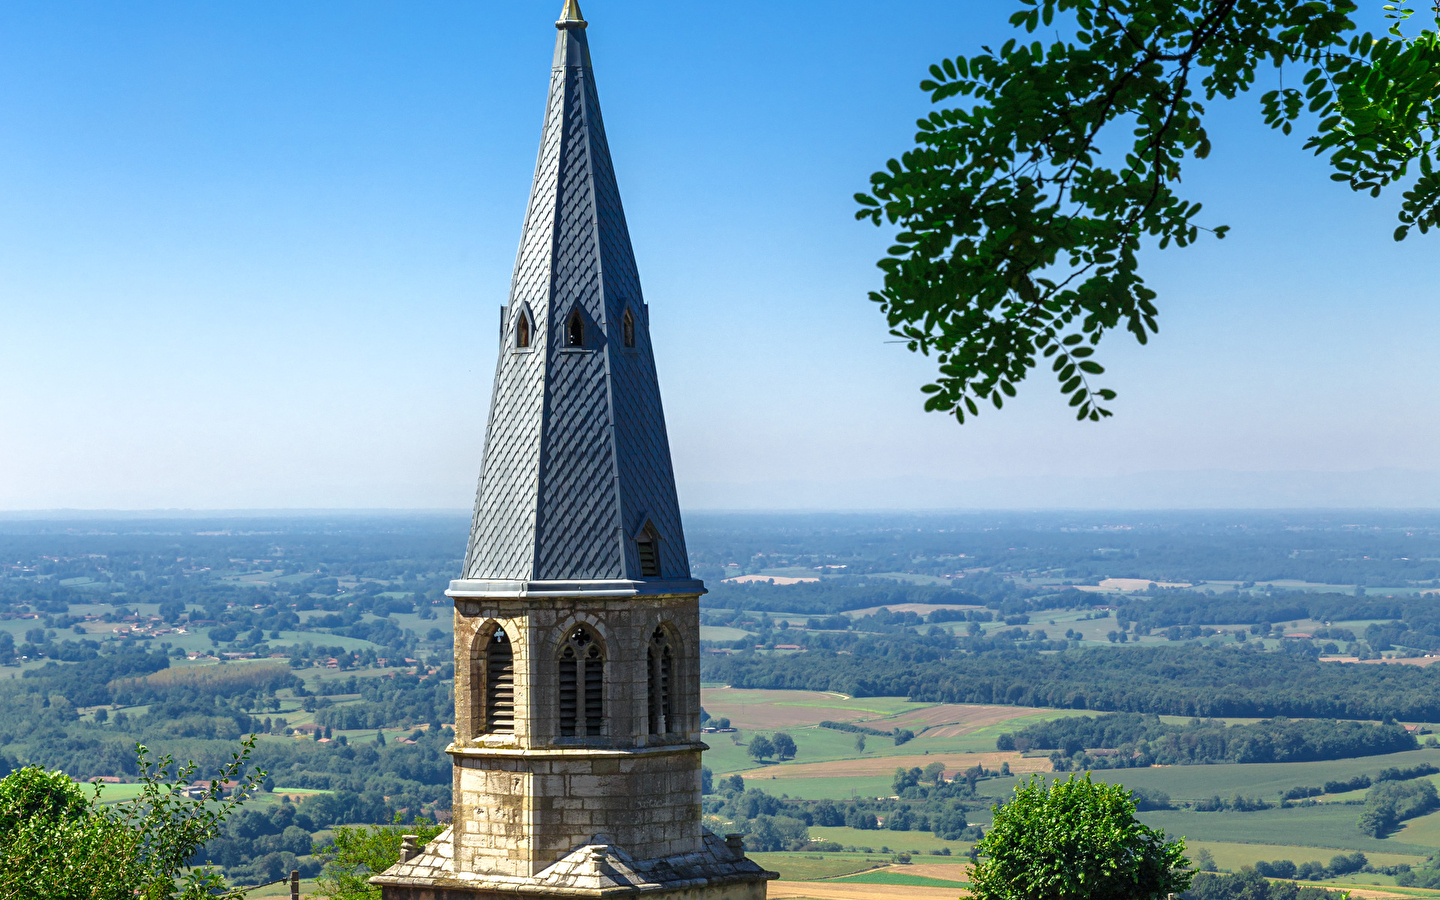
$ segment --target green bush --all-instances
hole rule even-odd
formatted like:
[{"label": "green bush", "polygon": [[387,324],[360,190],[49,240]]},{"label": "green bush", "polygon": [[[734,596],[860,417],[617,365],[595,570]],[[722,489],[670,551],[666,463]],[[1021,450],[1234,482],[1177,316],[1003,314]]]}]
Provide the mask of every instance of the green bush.
[{"label": "green bush", "polygon": [[1049,783],[1036,776],[1017,786],[1010,802],[994,808],[994,824],[976,847],[979,857],[970,874],[975,900],[1051,900],[1056,897],[1080,900],[1147,900],[1186,890],[1195,874],[1184,854],[1184,841],[1165,841],[1163,832],[1150,829],[1135,818],[1136,805],[1130,791],[1120,785],[1093,784],[1088,776]]},{"label": "green bush", "polygon": [[[188,798],[180,792],[197,770],[194,763],[178,767],[169,755],[151,764],[145,746],[136,745],[142,793],[137,799],[108,807],[100,805],[100,786],[90,794],[66,774],[27,766],[0,780],[0,896],[8,900],[156,900],[208,898],[226,885],[210,867],[190,868],[185,864],[209,840],[217,836],[226,817],[252,793],[267,773],[256,769],[242,777],[256,739],[250,737],[201,798]],[[237,788],[227,798],[221,785],[235,783]]]},{"label": "green bush", "polygon": [[381,889],[368,883],[370,877],[386,870],[398,862],[404,833],[418,836],[417,846],[422,847],[442,831],[443,827],[417,819],[413,825],[401,825],[398,820],[392,825],[373,827],[336,827],[331,844],[320,851],[326,863],[318,884],[318,895],[336,900],[379,900]]},{"label": "green bush", "polygon": [[0,896],[22,900],[92,900],[129,900],[144,879],[136,864],[137,836],[106,811],[98,807],[80,786],[64,774],[26,766],[0,781]]}]

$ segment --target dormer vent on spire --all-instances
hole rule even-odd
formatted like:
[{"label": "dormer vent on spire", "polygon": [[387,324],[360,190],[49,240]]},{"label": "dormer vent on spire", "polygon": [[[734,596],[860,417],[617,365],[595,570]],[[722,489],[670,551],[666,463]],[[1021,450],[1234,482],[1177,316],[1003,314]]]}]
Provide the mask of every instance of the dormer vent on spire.
[{"label": "dormer vent on spire", "polygon": [[666,429],[643,295],[605,134],[583,18],[577,0],[568,0],[559,19],[547,110],[533,184],[503,321],[514,323],[499,355],[477,500],[462,580],[452,585],[452,596],[559,590],[555,583],[581,582],[580,587],[622,591],[649,592],[690,579]]}]

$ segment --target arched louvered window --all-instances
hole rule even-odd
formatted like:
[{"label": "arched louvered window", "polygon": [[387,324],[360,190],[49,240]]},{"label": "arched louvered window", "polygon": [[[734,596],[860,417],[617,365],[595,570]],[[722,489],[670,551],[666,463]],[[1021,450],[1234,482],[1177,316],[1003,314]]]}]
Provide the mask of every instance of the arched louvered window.
[{"label": "arched louvered window", "polygon": [[528,315],[523,311],[519,314],[516,326],[516,348],[529,348],[531,344],[531,336],[532,328]]},{"label": "arched louvered window", "polygon": [[559,732],[561,737],[594,737],[603,735],[604,675],[604,652],[596,638],[585,627],[577,627],[570,632],[562,646],[558,661],[559,677]]},{"label": "arched louvered window", "polygon": [[626,308],[623,315],[622,321],[623,343],[626,348],[633,348],[635,345],[635,322],[634,317],[630,309]]},{"label": "arched louvered window", "polygon": [[648,664],[649,734],[656,735],[676,733],[677,729],[674,719],[675,713],[672,702],[675,667],[675,655],[669,635],[663,627],[657,627],[650,641],[648,651]]},{"label": "arched louvered window", "polygon": [[565,336],[565,346],[578,348],[584,346],[584,320],[579,307],[573,309],[567,320]]},{"label": "arched louvered window", "polygon": [[481,734],[512,734],[514,730],[514,666],[512,646],[504,630],[497,627],[486,641],[485,646],[474,653],[472,663],[472,726]]}]

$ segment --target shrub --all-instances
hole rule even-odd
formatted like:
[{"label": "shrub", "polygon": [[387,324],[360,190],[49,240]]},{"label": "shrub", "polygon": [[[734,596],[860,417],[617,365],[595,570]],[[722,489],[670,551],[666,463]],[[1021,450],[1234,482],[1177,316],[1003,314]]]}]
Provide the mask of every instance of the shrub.
[{"label": "shrub", "polygon": [[398,813],[392,825],[376,827],[356,827],[342,826],[335,829],[331,844],[320,851],[326,865],[317,885],[319,895],[337,900],[368,900],[381,897],[380,888],[370,884],[368,879],[398,862],[404,832],[418,835],[417,846],[422,846],[441,832],[444,828],[418,819],[411,825],[401,825]]},{"label": "shrub", "polygon": [[1149,900],[1188,889],[1194,873],[1184,855],[1184,841],[1165,841],[1164,833],[1149,828],[1135,819],[1136,804],[1129,791],[1121,786],[1092,783],[1088,775],[1084,778],[1049,783],[1035,776],[1016,786],[1013,800],[996,808],[993,826],[976,847],[980,857],[971,871],[972,892],[976,900],[1041,900],[1061,896],[1075,900],[1122,897],[1134,900]]},{"label": "shrub", "polygon": [[1368,864],[1368,860],[1364,853],[1358,851],[1350,854],[1336,854],[1331,860],[1326,871],[1335,876],[1348,874],[1359,871]]},{"label": "shrub", "polygon": [[[145,746],[136,745],[142,789],[140,798],[110,807],[99,804],[100,787],[89,795],[67,775],[27,766],[0,780],[0,897],[15,900],[166,900],[177,895],[184,900],[201,900],[226,885],[211,867],[187,868],[187,863],[208,841],[218,836],[225,818],[248,797],[265,777],[263,770],[253,770],[241,778],[256,740],[250,737],[201,798],[186,798],[178,792],[197,771],[194,762],[180,767],[167,755],[152,764]],[[238,789],[227,799],[221,785],[227,782],[238,782]]]},{"label": "shrub", "polygon": [[1257,873],[1268,878],[1294,879],[1297,872],[1297,866],[1293,861],[1284,859],[1271,862],[1258,861],[1254,864],[1254,868]]}]

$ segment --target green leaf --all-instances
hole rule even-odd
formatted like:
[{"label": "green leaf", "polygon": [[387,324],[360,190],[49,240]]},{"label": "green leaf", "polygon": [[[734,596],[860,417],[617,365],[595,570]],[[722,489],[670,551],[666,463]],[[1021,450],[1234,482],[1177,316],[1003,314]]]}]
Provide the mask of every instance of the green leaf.
[{"label": "green leaf", "polygon": [[[973,417],[976,399],[1014,396],[1020,383],[1047,358],[1061,382],[1104,372],[1094,348],[1108,331],[1119,326],[1143,345],[1157,329],[1155,295],[1141,276],[1147,250],[1190,246],[1206,232],[1224,240],[1230,228],[1206,221],[1209,211],[1180,193],[1188,164],[1208,156],[1212,146],[1204,122],[1212,101],[1260,93],[1263,121],[1287,134],[1304,115],[1320,120],[1304,147],[1327,160],[1333,180],[1373,194],[1409,177],[1411,164],[1427,177],[1440,114],[1431,104],[1440,76],[1440,40],[1433,35],[1401,40],[1359,34],[1349,2],[1283,0],[1233,6],[1153,0],[1098,5],[1088,0],[1021,0],[1010,21],[1017,32],[999,50],[939,61],[925,85],[933,109],[917,125],[913,145],[874,175],[856,218],[895,226],[896,237],[880,266],[885,280],[879,303],[889,330],[902,335],[913,352],[936,353],[938,370],[925,408]],[[1407,183],[1395,239],[1440,223],[1440,190]],[[1114,393],[1087,390],[1082,381],[1066,393],[1091,422],[1112,414],[1096,405]],[[1069,9],[1075,28],[1047,43],[1017,36]],[[1299,85],[1261,86],[1260,67],[1301,66]]]}]

